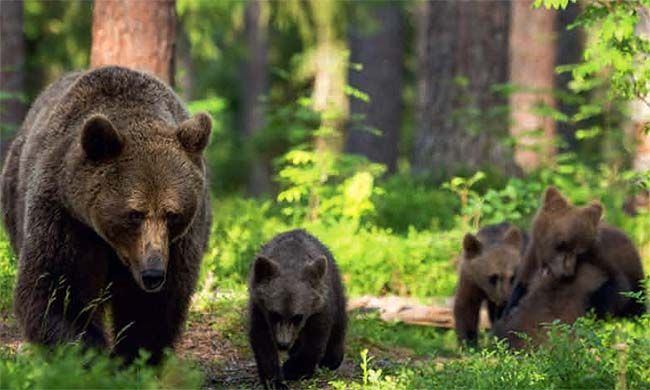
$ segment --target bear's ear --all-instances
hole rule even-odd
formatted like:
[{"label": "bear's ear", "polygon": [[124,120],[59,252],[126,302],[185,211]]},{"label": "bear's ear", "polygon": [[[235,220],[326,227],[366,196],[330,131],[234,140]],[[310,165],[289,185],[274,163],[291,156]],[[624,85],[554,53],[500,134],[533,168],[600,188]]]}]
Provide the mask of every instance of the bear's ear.
[{"label": "bear's ear", "polygon": [[212,120],[209,114],[205,113],[198,113],[189,119],[181,123],[177,131],[177,138],[185,150],[191,153],[200,153],[205,149],[209,142],[212,128]]},{"label": "bear's ear", "polygon": [[318,282],[322,279],[325,274],[327,270],[327,258],[321,255],[316,259],[308,262],[305,266],[304,271],[305,275],[310,281],[314,282]]},{"label": "bear's ear", "polygon": [[557,188],[551,186],[546,189],[543,199],[543,210],[550,211],[561,211],[565,209],[569,206],[568,200],[561,194]]},{"label": "bear's ear", "polygon": [[503,241],[507,244],[512,246],[516,248],[518,250],[520,250],[522,243],[522,236],[520,230],[516,227],[511,227],[504,235]]},{"label": "bear's ear", "polygon": [[278,264],[274,261],[268,258],[263,256],[259,256],[256,260],[254,266],[254,277],[253,279],[255,284],[263,283],[270,280],[276,276],[279,272],[279,268]]},{"label": "bear's ear", "polygon": [[482,245],[478,239],[471,233],[467,233],[464,237],[463,242],[464,255],[465,259],[469,260],[479,255],[482,249]]},{"label": "bear's ear", "polygon": [[594,202],[589,205],[583,208],[583,213],[594,226],[597,226],[600,221],[601,217],[602,217],[603,209],[602,205],[598,202]]},{"label": "bear's ear", "polygon": [[117,157],[122,152],[124,144],[123,138],[116,130],[108,118],[102,115],[94,115],[85,122],[83,128],[81,136],[81,145],[86,155],[90,160],[97,161],[103,161]]}]

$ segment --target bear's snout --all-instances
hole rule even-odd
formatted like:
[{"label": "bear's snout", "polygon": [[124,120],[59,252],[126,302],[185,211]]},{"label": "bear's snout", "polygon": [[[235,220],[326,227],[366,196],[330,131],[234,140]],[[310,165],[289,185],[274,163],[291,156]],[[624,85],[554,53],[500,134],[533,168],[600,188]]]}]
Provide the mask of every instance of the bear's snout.
[{"label": "bear's snout", "polygon": [[163,270],[155,269],[151,269],[149,270],[144,270],[141,274],[142,282],[144,286],[146,291],[153,292],[157,290],[164,284],[165,280],[165,273]]}]

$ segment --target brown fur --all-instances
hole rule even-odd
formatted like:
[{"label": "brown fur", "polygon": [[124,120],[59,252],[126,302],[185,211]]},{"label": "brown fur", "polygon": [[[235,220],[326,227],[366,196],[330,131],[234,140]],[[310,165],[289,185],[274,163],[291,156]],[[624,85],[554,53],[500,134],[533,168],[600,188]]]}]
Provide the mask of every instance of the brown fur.
[{"label": "brown fur", "polygon": [[136,357],[139,347],[152,352],[152,363],[159,359],[164,348],[170,347],[179,335],[197,279],[201,258],[206,247],[211,219],[202,149],[207,144],[210,131],[210,118],[200,113],[192,119],[171,89],[152,76],[120,67],[106,67],[65,76],[47,88],[35,102],[9,151],[2,174],[1,189],[2,214],[13,248],[20,258],[14,303],[17,319],[29,341],[52,345],[80,338],[89,346],[105,346],[106,342],[102,320],[105,300],[97,301],[103,293],[111,305],[114,335],[120,335],[113,351],[128,361]]},{"label": "brown fur", "polygon": [[[337,266],[330,251],[314,237],[303,230],[293,230],[277,236],[264,246],[251,267],[249,286],[249,341],[254,352],[260,381],[266,386],[284,387],[283,380],[291,380],[312,376],[317,365],[331,369],[337,369],[343,360],[345,335],[347,323],[345,294]],[[280,368],[278,350],[288,350],[289,358]]]},{"label": "brown fur", "polygon": [[527,291],[531,282],[537,274],[543,271],[558,279],[572,279],[575,275],[575,269],[580,263],[587,262],[595,266],[604,272],[611,285],[610,292],[598,297],[593,303],[598,315],[629,316],[645,313],[645,305],[636,301],[622,296],[620,292],[631,291],[636,292],[643,291],[642,280],[644,276],[639,254],[630,239],[622,231],[599,222],[603,207],[596,203],[581,207],[574,206],[554,188],[550,186],[545,192],[542,204],[532,223],[531,236],[531,243],[524,257],[522,270],[518,275],[514,290],[506,311],[510,310]]},{"label": "brown fur", "polygon": [[524,245],[524,240],[520,231],[515,226],[508,223],[483,227],[475,236],[469,233],[465,237],[463,243],[463,254],[460,267],[460,276],[454,303],[454,315],[456,332],[460,341],[471,344],[476,344],[480,308],[483,302],[487,302],[491,322],[498,318],[510,295],[516,270],[519,265]]},{"label": "brown fur", "polygon": [[585,262],[578,265],[575,271],[575,277],[570,279],[558,279],[547,273],[539,274],[532,282],[529,293],[522,298],[518,306],[508,313],[495,324],[493,332],[497,337],[505,339],[512,348],[521,348],[526,346],[525,339],[516,333],[524,333],[531,341],[533,345],[543,342],[547,336],[544,327],[555,320],[559,320],[564,323],[573,323],[577,318],[586,314],[590,299],[606,282],[607,276],[601,269],[589,263]]}]

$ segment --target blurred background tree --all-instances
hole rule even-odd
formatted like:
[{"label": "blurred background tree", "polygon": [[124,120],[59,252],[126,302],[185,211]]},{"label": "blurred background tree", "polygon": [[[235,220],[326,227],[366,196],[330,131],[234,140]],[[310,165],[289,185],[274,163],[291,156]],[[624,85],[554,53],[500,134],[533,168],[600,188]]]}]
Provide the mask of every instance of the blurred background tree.
[{"label": "blurred background tree", "polygon": [[[345,155],[358,155],[385,166],[382,182],[388,186],[405,178],[434,187],[455,175],[470,176],[479,169],[487,173],[483,186],[499,185],[509,177],[520,177],[563,164],[553,156],[557,153],[594,168],[604,163],[622,169],[647,170],[648,152],[645,76],[648,67],[640,59],[648,53],[646,1],[615,4],[598,1],[581,4],[566,0],[454,2],[357,2],[293,0],[279,2],[245,1],[223,2],[188,0],[146,2],[72,0],[64,2],[29,0],[2,2],[1,122],[4,145],[24,116],[24,107],[41,89],[65,72],[106,63],[120,63],[151,70],[170,82],[189,103],[192,110],[209,110],[215,118],[215,137],[208,153],[214,190],[220,194],[239,193],[272,197],[288,188],[278,173],[287,165],[286,153],[296,148],[317,153],[318,179],[312,182],[327,184]],[[549,5],[554,10],[538,9],[540,5]]]}]

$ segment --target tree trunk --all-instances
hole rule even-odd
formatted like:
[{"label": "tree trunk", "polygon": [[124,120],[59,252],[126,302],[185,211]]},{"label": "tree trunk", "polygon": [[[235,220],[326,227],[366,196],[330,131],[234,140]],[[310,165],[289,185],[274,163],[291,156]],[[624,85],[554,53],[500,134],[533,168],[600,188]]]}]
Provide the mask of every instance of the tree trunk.
[{"label": "tree trunk", "polygon": [[[582,55],[584,48],[584,37],[583,30],[577,28],[568,30],[567,27],[573,24],[580,12],[580,6],[577,4],[571,4],[564,10],[558,11],[558,25],[556,29],[558,36],[556,42],[556,66],[563,65],[576,64],[582,62]],[[575,137],[576,125],[566,122],[557,122],[557,132],[564,142],[559,146],[569,150],[575,149],[577,145]],[[556,74],[555,81],[555,86],[558,91],[569,91],[569,84],[572,79],[571,72]],[[556,103],[559,111],[569,117],[573,116],[577,110],[575,104],[569,104],[559,99]]]},{"label": "tree trunk", "polygon": [[555,10],[537,9],[532,8],[533,0],[521,0],[511,2],[510,57],[510,81],[518,90],[510,95],[511,124],[510,131],[516,143],[515,160],[519,167],[526,171],[531,171],[552,160],[555,149],[554,145],[556,126],[552,118],[542,116],[534,110],[541,105],[556,107],[552,93],[555,82],[555,26],[557,14]]},{"label": "tree trunk", "polygon": [[313,57],[314,75],[314,85],[312,95],[312,105],[314,110],[322,114],[321,125],[315,141],[316,150],[320,152],[337,153],[342,150],[342,126],[348,114],[347,100],[345,95],[346,75],[348,60],[344,55],[345,51],[344,44],[336,34],[335,27],[337,12],[339,5],[336,0],[311,0],[310,4],[313,11],[315,21],[316,39]]},{"label": "tree trunk", "polygon": [[515,170],[508,148],[499,140],[507,134],[506,119],[504,113],[506,99],[493,92],[493,85],[508,82],[508,46],[510,11],[510,3],[502,1],[465,2],[461,1],[436,1],[419,3],[417,27],[417,92],[415,141],[412,159],[412,167],[415,172],[430,172],[437,176],[448,176],[462,170],[484,169],[491,166],[507,173]]},{"label": "tree trunk", "polygon": [[175,46],[175,58],[174,62],[175,72],[175,85],[179,91],[180,95],[184,101],[191,101],[194,97],[193,91],[194,81],[194,70],[191,52],[191,44],[187,35],[187,33],[183,28],[180,19],[177,23],[177,38]]},{"label": "tree trunk", "polygon": [[91,62],[91,67],[97,67],[105,65],[119,65],[149,72],[157,76],[170,85],[173,83],[173,65],[176,19],[174,0],[158,0],[142,1],[120,0],[95,0],[93,14]]},{"label": "tree trunk", "polygon": [[[250,141],[265,124],[264,104],[259,100],[268,92],[268,47],[267,36],[268,4],[257,0],[249,0],[246,5],[244,17],[247,54],[243,68],[242,78],[243,82],[242,99],[243,128],[245,137]],[[270,164],[261,153],[253,149],[248,187],[250,193],[258,196],[271,190],[271,169]]]},{"label": "tree trunk", "polygon": [[[636,149],[633,164],[634,170],[641,172],[650,172],[650,133],[645,131],[647,126],[650,126],[650,105],[649,107],[650,96],[645,96],[644,99],[638,99],[630,104],[631,124],[632,129],[636,142]],[[650,40],[650,8],[642,6],[639,10],[639,22],[636,29],[638,35]]]},{"label": "tree trunk", "polygon": [[0,100],[0,157],[4,156],[4,150],[8,146],[10,137],[20,125],[25,116],[25,106],[20,97],[24,92],[24,79],[25,45],[23,30],[23,1],[0,1],[0,92],[9,96]]},{"label": "tree trunk", "polygon": [[[402,69],[403,51],[402,18],[399,3],[385,3],[365,5],[371,20],[360,20],[352,25],[349,39],[351,58],[351,63],[363,65],[361,71],[352,69],[349,73],[349,84],[369,95],[369,103],[353,97],[350,102],[350,111],[352,119],[346,143],[346,148],[348,152],[364,155],[373,161],[385,164],[389,173],[394,173],[397,168],[398,146],[400,130],[402,105],[401,99],[402,87]],[[363,117],[358,120],[354,117]]]}]

